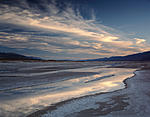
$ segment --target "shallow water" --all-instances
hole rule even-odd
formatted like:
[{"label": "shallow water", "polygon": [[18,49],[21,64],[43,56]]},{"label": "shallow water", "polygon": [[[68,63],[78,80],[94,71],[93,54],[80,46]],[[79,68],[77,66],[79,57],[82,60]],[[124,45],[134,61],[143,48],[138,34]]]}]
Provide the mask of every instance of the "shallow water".
[{"label": "shallow water", "polygon": [[124,88],[123,80],[134,75],[133,73],[136,69],[114,68],[106,68],[112,64],[106,65],[102,63],[35,63],[27,63],[23,62],[17,63],[0,63],[1,67],[0,72],[1,72],[0,77],[0,84],[1,82],[0,91],[0,116],[11,117],[25,116],[29,114],[52,104],[73,98],[80,97],[93,94],[104,92],[108,92]]}]

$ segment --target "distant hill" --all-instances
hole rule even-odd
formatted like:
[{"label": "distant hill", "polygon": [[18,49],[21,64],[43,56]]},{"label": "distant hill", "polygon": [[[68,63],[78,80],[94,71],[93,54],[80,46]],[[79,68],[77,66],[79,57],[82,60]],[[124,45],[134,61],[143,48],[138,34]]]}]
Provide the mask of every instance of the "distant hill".
[{"label": "distant hill", "polygon": [[125,56],[115,56],[107,58],[104,58],[92,59],[86,61],[150,61],[150,51],[146,51],[148,52],[139,53]]},{"label": "distant hill", "polygon": [[[84,61],[82,62],[87,61],[150,61],[150,51],[146,51],[148,52],[139,53],[125,56],[117,56],[102,58],[95,59],[81,60],[76,60],[79,62]],[[34,57],[26,56],[14,53],[8,53],[0,52],[0,60],[37,60],[48,61],[52,61],[56,62],[59,61],[57,62],[61,61],[59,62],[64,61],[75,61],[73,60],[44,60],[40,58],[36,57]]]},{"label": "distant hill", "polygon": [[40,58],[36,57],[30,57],[18,54],[14,53],[8,53],[0,52],[0,60],[42,60]]}]

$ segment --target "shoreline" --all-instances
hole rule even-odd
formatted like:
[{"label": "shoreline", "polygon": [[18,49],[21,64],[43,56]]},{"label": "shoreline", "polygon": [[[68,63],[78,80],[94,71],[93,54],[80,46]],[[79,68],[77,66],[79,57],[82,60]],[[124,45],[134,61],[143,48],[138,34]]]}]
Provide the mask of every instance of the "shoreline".
[{"label": "shoreline", "polygon": [[[139,71],[146,70],[144,69],[137,69],[132,73],[135,74],[131,77],[129,77],[124,80],[123,79],[124,87],[123,89],[119,89],[114,91],[108,92],[103,92],[90,95],[83,96],[81,97],[73,98],[59,102],[46,107],[42,109],[32,113],[26,116],[27,117],[41,117],[41,115],[46,114],[48,112],[50,112],[56,109],[58,108],[56,107],[59,107],[72,101],[73,101],[85,98],[98,96],[102,95],[106,94],[104,95],[116,93],[120,91],[122,91],[128,88],[128,84],[127,81],[132,78],[133,78],[137,75],[136,72]],[[113,66],[112,68],[114,68]]]}]

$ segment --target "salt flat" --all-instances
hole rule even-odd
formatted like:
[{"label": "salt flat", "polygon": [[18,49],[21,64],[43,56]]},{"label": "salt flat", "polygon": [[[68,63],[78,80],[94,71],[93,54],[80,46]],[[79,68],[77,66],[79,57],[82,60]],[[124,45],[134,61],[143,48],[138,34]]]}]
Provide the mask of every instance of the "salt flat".
[{"label": "salt flat", "polygon": [[[149,82],[145,82],[143,81],[147,81],[149,76],[149,63],[145,62],[134,62],[86,62],[66,62],[62,63],[52,62],[44,63],[40,62],[36,63],[22,62],[7,62],[5,63],[0,63],[1,68],[0,71],[0,91],[0,115],[6,117],[31,116],[62,117],[66,117],[73,116],[78,117],[107,116],[121,116],[136,116],[140,116],[143,114],[147,117],[149,106]],[[143,69],[145,70],[135,72],[136,75],[134,76],[133,72],[138,69]],[[123,84],[123,81],[128,78],[132,78],[127,80]],[[143,103],[143,112],[139,110],[141,109]]]}]

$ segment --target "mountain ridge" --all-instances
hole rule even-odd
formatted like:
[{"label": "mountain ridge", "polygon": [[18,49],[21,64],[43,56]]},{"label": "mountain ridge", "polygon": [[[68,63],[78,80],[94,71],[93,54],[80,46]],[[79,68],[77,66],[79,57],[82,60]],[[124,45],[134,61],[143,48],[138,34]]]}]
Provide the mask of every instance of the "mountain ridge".
[{"label": "mountain ridge", "polygon": [[102,58],[94,59],[90,59],[86,61],[150,61],[150,51],[145,51],[147,52],[138,53],[124,56],[115,56]]},{"label": "mountain ridge", "polygon": [[94,59],[80,60],[44,60],[38,57],[27,56],[15,53],[12,53],[0,52],[0,60],[35,60],[50,61],[150,61],[150,51],[146,51],[146,52],[139,53],[123,56],[116,56],[101,58]]},{"label": "mountain ridge", "polygon": [[5,52],[0,52],[0,60],[41,60],[41,58],[29,56],[21,55],[22,54],[13,53],[7,52],[9,53]]}]

